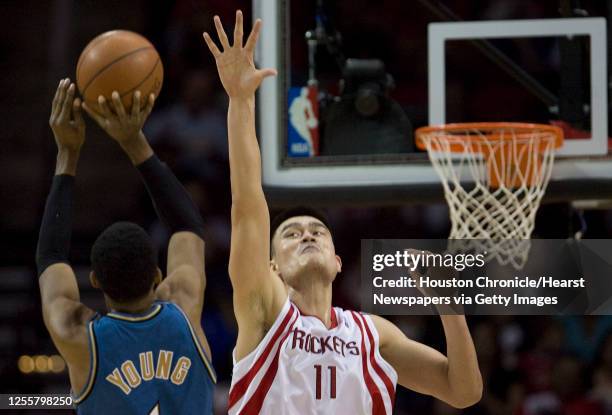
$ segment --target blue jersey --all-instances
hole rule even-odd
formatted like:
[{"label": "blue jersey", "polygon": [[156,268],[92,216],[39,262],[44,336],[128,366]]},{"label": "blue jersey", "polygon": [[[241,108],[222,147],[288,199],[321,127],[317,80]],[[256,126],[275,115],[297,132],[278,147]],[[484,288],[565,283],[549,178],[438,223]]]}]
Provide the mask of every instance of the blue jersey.
[{"label": "blue jersey", "polygon": [[155,302],[149,311],[139,315],[111,312],[105,316],[92,319],[88,327],[91,355],[90,373],[86,386],[74,399],[79,414],[114,414],[168,415],[181,414],[212,414],[213,385],[216,381],[215,373],[187,317],[177,305],[167,302]]}]

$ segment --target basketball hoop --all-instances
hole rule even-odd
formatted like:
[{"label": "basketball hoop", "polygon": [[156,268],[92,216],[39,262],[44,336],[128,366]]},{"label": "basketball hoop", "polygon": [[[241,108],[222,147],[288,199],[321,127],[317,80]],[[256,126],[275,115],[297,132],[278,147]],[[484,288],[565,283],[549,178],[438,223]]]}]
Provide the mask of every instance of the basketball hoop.
[{"label": "basketball hoop", "polygon": [[451,231],[449,239],[477,239],[482,241],[488,258],[495,257],[503,265],[511,262],[515,268],[522,268],[527,259],[529,243],[521,240],[529,240],[534,227],[536,213],[550,178],[556,149],[563,144],[563,131],[556,126],[522,123],[479,123],[462,123],[423,127],[416,130],[416,143],[418,148],[427,150],[433,166],[442,182],[451,217]]}]

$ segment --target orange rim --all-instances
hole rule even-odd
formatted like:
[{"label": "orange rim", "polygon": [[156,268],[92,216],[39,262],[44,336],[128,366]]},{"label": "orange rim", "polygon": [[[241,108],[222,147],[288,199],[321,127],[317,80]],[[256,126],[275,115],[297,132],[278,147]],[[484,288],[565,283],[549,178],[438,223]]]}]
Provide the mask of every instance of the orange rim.
[{"label": "orange rim", "polygon": [[[471,123],[454,123],[441,125],[427,126],[418,128],[415,133],[417,147],[422,150],[426,150],[427,146],[425,142],[425,137],[434,135],[440,138],[445,138],[454,140],[455,144],[451,143],[449,147],[451,152],[463,152],[467,149],[462,144],[461,146],[460,141],[472,142],[475,143],[488,141],[491,142],[519,140],[524,140],[526,144],[530,140],[538,137],[543,138],[548,137],[552,134],[554,137],[554,147],[558,148],[562,146],[564,138],[562,129],[556,126],[543,124],[508,122],[475,122]],[[512,134],[507,134],[507,132],[512,132]]]}]

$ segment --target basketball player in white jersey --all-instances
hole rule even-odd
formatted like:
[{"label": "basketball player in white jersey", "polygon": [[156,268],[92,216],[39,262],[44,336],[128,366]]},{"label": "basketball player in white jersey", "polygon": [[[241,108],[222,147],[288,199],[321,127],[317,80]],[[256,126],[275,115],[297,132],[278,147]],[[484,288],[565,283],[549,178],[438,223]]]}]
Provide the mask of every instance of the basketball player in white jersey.
[{"label": "basketball player in white jersey", "polygon": [[341,267],[341,259],[336,255],[329,228],[316,214],[304,211],[288,215],[277,227],[269,242],[270,218],[261,183],[261,162],[255,127],[255,92],[265,77],[276,75],[275,69],[255,69],[253,55],[261,25],[258,19],[243,47],[243,16],[238,10],[232,46],[218,17],[214,19],[222,51],[206,32],[204,38],[215,59],[221,81],[229,97],[228,123],[232,200],[232,232],[229,271],[234,292],[234,307],[239,329],[234,355],[234,368],[229,400],[229,414],[392,414],[396,383],[418,392],[431,395],[460,409],[475,404],[482,395],[482,382],[473,344],[464,315],[441,315],[447,344],[447,355],[409,339],[392,323],[378,316],[332,308],[332,284]]}]

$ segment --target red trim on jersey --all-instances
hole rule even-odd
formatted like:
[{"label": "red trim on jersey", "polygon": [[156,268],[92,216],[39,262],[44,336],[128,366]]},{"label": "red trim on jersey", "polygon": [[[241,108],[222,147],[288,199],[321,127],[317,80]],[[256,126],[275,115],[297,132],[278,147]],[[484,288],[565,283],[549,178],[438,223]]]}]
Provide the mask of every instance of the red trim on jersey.
[{"label": "red trim on jersey", "polygon": [[336,313],[334,308],[332,306],[330,315],[331,325],[330,329],[333,329],[337,327],[338,326],[338,322]]},{"label": "red trim on jersey", "polygon": [[372,407],[372,415],[386,414],[386,410],[382,398],[381,393],[371,376],[367,367],[367,362],[365,342],[364,340],[365,334],[361,322],[354,311],[351,311],[353,318],[358,326],[361,333],[362,367],[363,374],[366,385],[372,399],[373,404]]},{"label": "red trim on jersey", "polygon": [[[330,312],[330,325],[329,330],[336,328],[338,326],[338,322],[336,313],[333,307],[331,307]],[[303,312],[302,312],[296,304],[296,309],[297,307],[300,312],[300,314],[306,317],[312,317],[316,318],[323,323],[324,327],[326,325],[325,324],[318,316],[307,314]]]},{"label": "red trim on jersey", "polygon": [[384,371],[380,366],[376,360],[374,350],[375,345],[373,336],[369,328],[369,326],[364,316],[360,314],[357,314],[362,321],[366,330],[370,344],[370,363],[374,370],[383,381],[386,387],[390,397],[391,401],[391,405],[393,405],[395,398],[395,389],[393,383]]},{"label": "red trim on jersey", "polygon": [[248,387],[258,372],[264,364],[273,347],[287,326],[295,312],[295,308],[290,305],[289,310],[282,322],[275,332],[272,338],[263,352],[248,372],[231,388],[228,403],[228,408],[230,408],[244,396]]},{"label": "red trim on jersey", "polygon": [[299,316],[292,321],[289,329],[281,339],[274,358],[267,371],[261,380],[255,391],[240,413],[240,415],[257,415],[259,414],[265,398],[272,384],[278,369],[279,359],[281,348],[288,335],[291,333]]}]

